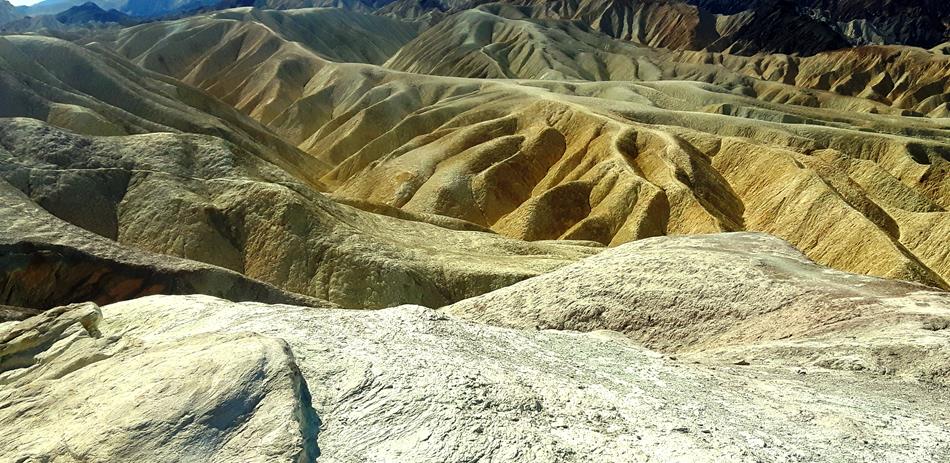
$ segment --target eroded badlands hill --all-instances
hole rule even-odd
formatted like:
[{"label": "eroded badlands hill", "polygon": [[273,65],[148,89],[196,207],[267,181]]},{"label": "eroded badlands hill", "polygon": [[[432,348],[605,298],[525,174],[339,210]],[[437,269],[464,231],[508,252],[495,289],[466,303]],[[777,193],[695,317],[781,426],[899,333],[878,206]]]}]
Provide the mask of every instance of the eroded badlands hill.
[{"label": "eroded badlands hill", "polygon": [[[948,228],[950,127],[940,116],[947,108],[950,61],[947,57],[909,48],[867,48],[800,59],[779,56],[748,58],[689,52],[672,54],[625,43],[563,21],[542,22],[508,18],[477,9],[456,14],[414,38],[406,23],[334,10],[302,10],[290,13],[241,9],[128,29],[109,46],[138,63],[202,87],[254,117],[306,153],[267,159],[348,203],[370,210],[453,217],[519,240],[578,239],[614,245],[649,236],[749,230],[772,233],[786,239],[816,261],[848,271],[912,280],[946,288],[950,262],[938,239]],[[386,34],[406,39],[403,48],[338,48],[335,55],[325,38],[308,42],[296,39],[303,25],[323,24],[335,17],[366,25],[366,44],[385,43]],[[415,72],[459,75],[464,78],[409,74],[367,64],[339,63],[331,59],[377,62],[390,52],[386,67]],[[535,81],[476,80],[468,77],[522,77]],[[634,79],[642,82],[579,82],[609,78]],[[931,118],[900,117],[910,111],[927,112]]]},{"label": "eroded badlands hill", "polygon": [[[332,202],[318,192],[325,164],[290,146],[243,115],[201,92],[135,66],[102,50],[95,51],[53,39],[29,37],[1,38],[3,113],[34,117],[77,132],[107,137],[80,136],[29,119],[4,119],[0,124],[3,179],[58,218],[131,248],[177,256],[224,267],[295,292],[326,299],[351,307],[382,307],[410,301],[435,307],[485,292],[555,268],[597,251],[589,245],[522,243],[492,234],[458,231],[480,227],[459,220],[401,211],[382,211],[399,218],[365,212]],[[81,294],[37,295],[21,277],[23,269],[21,262],[7,269],[6,277],[29,295],[8,304],[45,307],[104,291],[96,284]],[[6,238],[14,244],[25,239],[10,229]],[[63,278],[85,278],[83,270],[72,276],[64,269]],[[48,282],[55,287],[66,282]]]},{"label": "eroded badlands hill", "polygon": [[[270,127],[333,168],[320,179],[338,197],[382,203],[408,211],[454,216],[520,239],[585,239],[613,245],[655,235],[747,230],[769,232],[785,238],[819,262],[850,271],[915,280],[946,287],[947,255],[931,246],[931,236],[947,226],[949,129],[944,119],[896,117],[903,105],[940,112],[934,102],[947,97],[948,60],[922,51],[874,49],[867,61],[824,54],[797,65],[794,76],[777,72],[790,67],[719,55],[673,55],[681,62],[664,62],[658,52],[617,43],[615,53],[592,50],[598,37],[556,22],[558,28],[469,10],[448,19],[404,47],[386,65],[411,71],[481,76],[481,69],[501,69],[496,77],[565,78],[603,78],[597,68],[638,79],[693,79],[712,84],[679,82],[505,82],[409,75],[361,65],[323,63],[322,70],[305,82],[285,81],[302,96],[297,100],[255,98],[252,91],[241,99],[268,103],[244,108],[251,115],[264,115]],[[883,79],[874,94],[864,91],[857,81],[832,80],[823,70],[848,61]],[[275,68],[281,56],[254,54],[240,62],[246,72]],[[165,55],[158,51],[131,57],[145,64]],[[578,44],[591,48],[591,55],[560,53]],[[430,58],[442,57],[438,68],[426,67]],[[605,58],[610,66],[584,67]],[[754,70],[779,82],[749,76]],[[876,71],[891,62],[894,74]],[[785,84],[788,79],[803,81],[800,86]],[[176,69],[193,68],[178,60]],[[902,83],[885,90],[896,79]]]},{"label": "eroded badlands hill", "polygon": [[147,72],[99,47],[81,47],[62,40],[35,36],[1,36],[0,41],[0,98],[4,103],[0,108],[0,117],[31,117],[82,134],[110,136],[155,132],[196,133],[219,137],[244,149],[318,188],[317,178],[327,167],[296,149],[251,119],[241,114],[233,108],[193,88],[158,74]]},{"label": "eroded badlands hill", "polygon": [[461,11],[478,8],[541,19],[570,20],[615,38],[650,46],[684,50],[726,51],[731,53],[751,55],[763,53],[813,54],[857,45],[878,44],[897,44],[930,48],[950,38],[950,7],[939,0],[753,0],[570,0],[566,1],[510,0],[492,2],[483,0],[236,0],[222,3],[222,7],[251,6],[270,8],[338,7],[365,13],[415,19],[432,24]]},{"label": "eroded badlands hill", "polygon": [[[4,205],[0,214],[5,226],[0,236],[0,291],[3,295],[3,318],[23,319],[22,314],[31,314],[75,301],[90,301],[105,304],[156,294],[207,294],[238,301],[250,300],[326,306],[331,303],[288,292],[222,268],[170,256],[151,253],[124,246],[59,219],[34,203],[20,191],[5,181],[0,181],[0,197]],[[79,194],[76,199],[96,200],[94,194]]]}]

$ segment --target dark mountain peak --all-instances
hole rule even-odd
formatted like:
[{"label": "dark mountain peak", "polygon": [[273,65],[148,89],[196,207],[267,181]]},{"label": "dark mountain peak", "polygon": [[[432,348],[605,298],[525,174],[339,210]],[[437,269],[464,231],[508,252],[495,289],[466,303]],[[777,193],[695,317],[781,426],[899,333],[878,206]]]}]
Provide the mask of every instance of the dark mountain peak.
[{"label": "dark mountain peak", "polygon": [[91,1],[89,1],[70,8],[63,12],[75,12],[79,11],[90,12],[105,12],[106,10],[102,9],[99,5]]},{"label": "dark mountain peak", "polygon": [[130,17],[121,12],[114,9],[106,10],[102,9],[98,4],[90,1],[70,8],[56,15],[56,20],[64,24],[99,23],[113,23],[126,24],[134,22]]}]

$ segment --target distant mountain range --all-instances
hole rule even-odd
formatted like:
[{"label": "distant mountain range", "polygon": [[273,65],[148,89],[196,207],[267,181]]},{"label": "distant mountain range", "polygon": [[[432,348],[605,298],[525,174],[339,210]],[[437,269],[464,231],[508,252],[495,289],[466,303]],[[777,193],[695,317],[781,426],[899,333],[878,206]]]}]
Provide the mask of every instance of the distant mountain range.
[{"label": "distant mountain range", "polygon": [[[99,0],[94,3],[104,10],[115,10],[131,16],[138,16],[143,17],[164,15],[175,11],[217,4],[220,0]],[[25,15],[42,15],[57,14],[74,7],[84,5],[88,0],[45,0],[31,6],[18,8],[19,13]]]},{"label": "distant mountain range", "polygon": [[827,25],[846,37],[854,45],[873,43],[904,44],[930,48],[950,39],[950,2],[943,0],[684,0],[688,3],[705,9],[714,14],[737,14],[747,10],[762,11],[791,6],[796,9],[797,13]]},{"label": "distant mountain range", "polygon": [[19,16],[9,21],[0,22],[0,32],[7,34],[36,33],[64,38],[77,38],[90,29],[96,29],[104,27],[118,27],[135,25],[142,22],[115,9],[105,10],[92,2],[86,2],[53,15]]},{"label": "distant mountain range", "polygon": [[[857,45],[878,44],[898,44],[932,48],[950,40],[950,3],[942,0],[575,0],[553,2],[541,0],[508,0],[496,2],[481,0],[97,0],[96,5],[105,11],[113,10],[128,16],[144,18],[194,14],[206,11],[248,6],[266,9],[291,9],[313,7],[334,7],[397,17],[402,19],[427,17],[434,22],[454,12],[479,7],[494,9],[509,8],[521,15],[538,18],[577,20],[617,38],[668,48],[719,51],[748,55],[758,53],[810,54]],[[84,0],[44,0],[33,6],[14,8],[4,0],[0,0],[0,24],[14,20],[18,17],[57,14],[80,5],[91,11]],[[82,17],[86,13],[70,13]]]}]

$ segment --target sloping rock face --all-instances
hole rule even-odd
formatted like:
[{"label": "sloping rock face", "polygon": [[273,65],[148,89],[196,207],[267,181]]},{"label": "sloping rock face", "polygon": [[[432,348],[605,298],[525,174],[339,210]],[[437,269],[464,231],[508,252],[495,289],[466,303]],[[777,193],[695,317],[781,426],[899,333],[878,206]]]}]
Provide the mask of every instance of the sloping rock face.
[{"label": "sloping rock face", "polygon": [[[621,332],[647,346],[668,352],[716,354],[732,359],[738,352],[760,361],[800,362],[910,376],[928,381],[950,384],[950,333],[943,328],[950,322],[950,294],[917,285],[849,274],[817,266],[786,243],[766,235],[744,233],[647,239],[609,250],[571,266],[446,308],[445,312],[479,321],[511,327],[588,331],[607,329]],[[845,338],[853,340],[831,349]]]},{"label": "sloping rock face", "polygon": [[372,312],[328,310],[248,303],[236,304],[204,296],[156,296],[103,307],[98,339],[74,324],[35,354],[33,363],[0,372],[0,456],[15,461],[113,461],[120,459],[163,461],[194,457],[206,461],[312,461],[318,447],[320,461],[631,461],[806,461],[827,458],[938,462],[948,450],[950,415],[940,404],[946,393],[876,375],[806,367],[807,376],[791,368],[692,364],[671,359],[635,346],[617,334],[511,330],[458,321],[426,308],[408,306]]},{"label": "sloping rock face", "polygon": [[20,321],[38,314],[42,311],[36,309],[32,309],[14,306],[4,305],[0,305],[0,323],[14,321]]},{"label": "sloping rock face", "polygon": [[381,64],[417,34],[417,26],[396,19],[360,14],[340,9],[312,9],[277,11],[242,8],[203,16],[189,17],[174,21],[151,23],[123,30],[117,34],[114,46],[116,52],[131,59],[144,68],[165,74],[199,87],[267,125],[289,105],[301,97],[308,81],[332,61]]},{"label": "sloping rock face", "polygon": [[[650,236],[748,230],[768,232],[788,240],[818,262],[849,271],[914,280],[945,288],[945,256],[925,249],[898,230],[918,228],[917,222],[929,217],[940,223],[945,216],[947,152],[945,129],[923,129],[920,139],[859,130],[858,119],[852,128],[818,122],[821,112],[757,102],[745,97],[723,95],[718,88],[679,83],[626,84],[490,83],[443,79],[393,80],[383,73],[372,81],[374,92],[338,103],[349,109],[313,136],[314,151],[338,166],[322,179],[337,196],[379,202],[413,212],[446,215],[473,222],[518,239],[580,239],[615,245]],[[343,72],[327,77],[327,85],[340,89],[352,81]],[[863,241],[859,246],[839,246],[846,240]],[[800,117],[811,119],[805,123],[781,123]],[[882,133],[891,130],[881,118]]]},{"label": "sloping rock face", "polygon": [[34,36],[2,36],[0,40],[0,98],[5,102],[0,108],[0,117],[30,117],[79,133],[93,135],[124,135],[156,132],[191,133],[216,136],[234,144],[260,158],[277,165],[297,178],[316,188],[320,187],[316,179],[327,168],[285,142],[233,108],[193,88],[158,74],[149,73],[103,49],[83,47],[58,39]]},{"label": "sloping rock face", "polygon": [[[9,98],[0,112],[42,119],[75,132],[107,137],[85,137],[25,119],[3,120],[2,170],[4,180],[58,218],[131,248],[172,255],[220,266],[293,292],[335,301],[351,308],[380,307],[409,302],[437,307],[488,291],[555,268],[597,251],[589,246],[520,243],[485,233],[461,233],[425,223],[430,222],[470,230],[463,222],[420,214],[404,214],[398,219],[363,212],[332,202],[317,192],[324,187],[318,178],[329,166],[283,142],[260,125],[198,90],[141,69],[103,50],[97,52],[55,39],[28,37],[0,38],[0,73],[7,77],[0,85],[0,93]],[[38,293],[5,301],[10,304],[44,308],[69,301],[65,281],[53,279],[48,297]],[[98,301],[103,288],[93,285],[81,296]],[[119,294],[130,297],[153,285],[143,283]],[[88,271],[69,276],[69,271],[58,274],[85,281]],[[82,79],[70,71],[73,67],[88,71]],[[15,255],[33,252],[17,248]],[[83,256],[100,254],[86,249]]]}]

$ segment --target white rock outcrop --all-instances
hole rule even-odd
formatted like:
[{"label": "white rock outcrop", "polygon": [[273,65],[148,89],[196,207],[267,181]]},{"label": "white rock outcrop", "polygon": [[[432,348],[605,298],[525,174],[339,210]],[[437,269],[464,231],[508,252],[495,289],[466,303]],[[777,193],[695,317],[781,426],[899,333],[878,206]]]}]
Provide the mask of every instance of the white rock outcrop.
[{"label": "white rock outcrop", "polygon": [[499,462],[504,461],[875,461],[940,462],[950,451],[950,411],[945,407],[946,391],[884,377],[816,368],[804,370],[755,366],[706,366],[675,360],[637,346],[619,334],[516,330],[462,321],[423,307],[405,306],[373,312],[231,302],[206,296],[154,296],[102,307],[101,338],[91,338],[78,324],[66,331],[28,367],[2,372],[0,391],[0,461],[312,461],[319,451],[319,461]]}]

